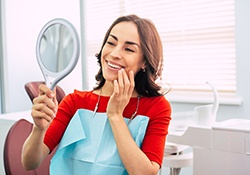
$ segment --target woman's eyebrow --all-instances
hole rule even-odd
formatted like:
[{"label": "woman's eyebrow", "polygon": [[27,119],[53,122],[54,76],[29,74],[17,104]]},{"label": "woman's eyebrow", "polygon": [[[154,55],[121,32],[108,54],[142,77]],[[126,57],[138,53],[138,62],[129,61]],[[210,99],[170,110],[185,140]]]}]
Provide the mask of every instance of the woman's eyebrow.
[{"label": "woman's eyebrow", "polygon": [[[125,44],[133,45],[137,45],[140,49],[140,45],[138,43],[130,41],[126,41]],[[116,40],[117,42],[118,40],[119,39],[115,36],[111,34],[109,35]]]}]

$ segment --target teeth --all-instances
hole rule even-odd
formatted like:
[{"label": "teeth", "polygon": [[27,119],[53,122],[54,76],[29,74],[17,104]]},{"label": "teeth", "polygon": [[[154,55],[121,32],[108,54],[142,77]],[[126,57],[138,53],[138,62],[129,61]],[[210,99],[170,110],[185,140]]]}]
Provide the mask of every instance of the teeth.
[{"label": "teeth", "polygon": [[121,67],[120,66],[109,63],[108,64],[109,66],[116,69],[120,69]]}]

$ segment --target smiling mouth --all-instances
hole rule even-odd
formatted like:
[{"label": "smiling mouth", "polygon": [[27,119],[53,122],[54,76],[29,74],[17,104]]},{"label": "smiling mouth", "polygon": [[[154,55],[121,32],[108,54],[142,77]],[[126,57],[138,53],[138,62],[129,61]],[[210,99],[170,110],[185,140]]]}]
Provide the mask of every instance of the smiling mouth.
[{"label": "smiling mouth", "polygon": [[107,61],[108,66],[113,69],[119,70],[125,67],[119,65],[113,64]]}]

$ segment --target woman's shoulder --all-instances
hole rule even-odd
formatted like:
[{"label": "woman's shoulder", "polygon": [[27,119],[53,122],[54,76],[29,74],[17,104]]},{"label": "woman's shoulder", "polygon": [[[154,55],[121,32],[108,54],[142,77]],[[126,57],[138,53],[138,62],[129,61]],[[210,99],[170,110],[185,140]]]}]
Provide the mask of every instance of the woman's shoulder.
[{"label": "woman's shoulder", "polygon": [[164,97],[166,96],[158,96],[156,97],[143,97],[141,101],[141,105],[144,110],[149,112],[152,113],[156,114],[161,113],[166,113],[166,115],[170,115],[171,111],[171,105],[169,101]]},{"label": "woman's shoulder", "polygon": [[151,104],[158,105],[170,106],[170,102],[164,97],[166,96],[161,95],[163,96],[148,97],[143,97],[141,98],[144,103]]}]

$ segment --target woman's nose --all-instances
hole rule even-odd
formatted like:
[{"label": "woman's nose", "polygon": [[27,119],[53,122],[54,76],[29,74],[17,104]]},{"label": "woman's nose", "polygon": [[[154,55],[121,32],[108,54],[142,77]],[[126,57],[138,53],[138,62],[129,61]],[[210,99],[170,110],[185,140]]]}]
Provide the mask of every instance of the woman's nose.
[{"label": "woman's nose", "polygon": [[111,52],[110,55],[111,57],[121,59],[122,57],[122,53],[120,48],[119,47],[115,47]]}]

